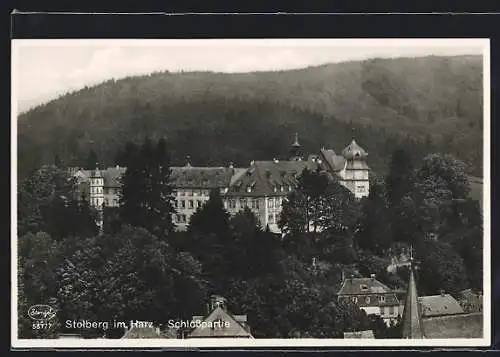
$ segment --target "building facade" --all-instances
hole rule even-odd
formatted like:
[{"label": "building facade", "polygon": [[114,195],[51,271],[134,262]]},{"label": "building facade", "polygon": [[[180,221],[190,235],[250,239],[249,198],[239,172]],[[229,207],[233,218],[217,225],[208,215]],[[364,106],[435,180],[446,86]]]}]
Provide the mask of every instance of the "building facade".
[{"label": "building facade", "polygon": [[354,278],[344,279],[341,287],[338,293],[338,301],[351,302],[355,304],[369,315],[372,314],[380,316],[388,326],[396,323],[403,313],[403,307],[402,303],[397,297],[396,293],[388,287],[379,281],[373,275],[369,278]]},{"label": "building facade", "polygon": [[[296,133],[291,149],[290,157],[286,160],[275,159],[267,161],[252,161],[248,168],[236,168],[231,164],[226,167],[193,167],[188,159],[184,167],[172,167],[171,179],[174,190],[176,213],[173,218],[177,228],[182,231],[188,226],[191,216],[208,200],[210,191],[214,189],[219,190],[224,202],[225,208],[232,216],[248,207],[259,220],[261,227],[268,227],[272,232],[279,233],[278,222],[283,203],[289,193],[297,187],[299,177],[306,168],[312,171],[318,170],[331,177],[335,177],[358,198],[369,196],[369,168],[366,162],[367,152],[353,140],[338,156],[332,149],[321,149],[319,153],[304,158],[300,152],[301,147]],[[117,166],[101,170],[87,170],[73,169],[72,173],[77,179],[80,193],[85,195],[92,206],[101,212],[100,226],[102,229],[102,206],[115,207],[119,206],[120,177],[125,173],[126,168]]]}]

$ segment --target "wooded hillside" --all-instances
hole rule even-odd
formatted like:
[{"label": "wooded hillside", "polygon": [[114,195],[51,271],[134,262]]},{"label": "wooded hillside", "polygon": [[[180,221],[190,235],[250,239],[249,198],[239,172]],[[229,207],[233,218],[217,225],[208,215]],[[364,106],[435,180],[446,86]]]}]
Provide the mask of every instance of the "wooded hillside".
[{"label": "wooded hillside", "polygon": [[154,138],[165,135],[171,147],[174,163],[183,165],[185,155],[189,154],[194,165],[225,165],[230,161],[245,167],[252,160],[286,157],[294,132],[298,132],[305,152],[316,152],[322,145],[340,151],[350,140],[354,130],[357,140],[369,153],[370,166],[377,170],[383,170],[390,152],[398,145],[403,145],[418,158],[430,152],[443,151],[451,153],[468,164],[470,174],[482,177],[482,58],[478,56],[432,57],[421,58],[380,59],[326,65],[297,70],[235,74],[203,72],[175,73],[164,72],[110,81],[66,95],[20,115],[18,119],[18,167],[20,176],[43,163],[53,162],[56,153],[68,164],[80,164],[92,148],[97,154],[98,159],[104,166],[113,165],[117,150],[126,140],[141,141],[146,134]]}]

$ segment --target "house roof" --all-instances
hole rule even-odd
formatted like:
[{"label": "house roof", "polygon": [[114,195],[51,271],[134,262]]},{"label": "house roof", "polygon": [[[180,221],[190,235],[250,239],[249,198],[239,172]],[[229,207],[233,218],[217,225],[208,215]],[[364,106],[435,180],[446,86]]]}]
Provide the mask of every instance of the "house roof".
[{"label": "house roof", "polygon": [[[323,167],[327,169],[327,171],[332,171],[336,172],[341,170],[344,168],[346,161],[344,157],[336,154],[334,150],[328,149],[322,149],[320,152],[322,160],[325,164],[322,163]],[[328,166],[329,167],[324,167],[324,166]]]},{"label": "house roof", "polygon": [[354,338],[359,339],[371,339],[375,338],[374,334],[372,330],[367,330],[363,331],[349,332],[344,332],[344,339]]},{"label": "house roof", "polygon": [[469,314],[460,314],[443,316],[431,317],[422,319],[424,329],[426,338],[440,339],[451,338],[483,338],[483,313],[471,313]]},{"label": "house roof", "polygon": [[463,309],[457,301],[451,295],[447,294],[442,295],[424,296],[418,298],[418,301],[421,306],[422,317],[426,317],[448,315],[459,314],[464,313]]},{"label": "house roof", "polygon": [[[251,164],[250,167],[243,172],[238,172],[239,176],[234,180],[227,195],[230,196],[235,195],[239,196],[243,195],[248,196],[281,195],[287,195],[290,187],[294,188],[297,184],[297,179],[301,174],[305,168],[314,170],[318,165],[311,161],[287,160],[283,161],[279,160],[274,161],[256,161]],[[248,187],[252,189],[248,193]]]},{"label": "house roof", "polygon": [[226,337],[239,338],[253,338],[249,331],[247,326],[238,321],[244,317],[246,323],[246,315],[235,315],[239,317],[235,317],[219,306],[214,309],[206,318],[201,319],[200,316],[194,316],[192,320],[200,320],[207,323],[212,323],[216,321],[221,321],[226,322],[230,325],[227,327],[216,327],[214,328],[201,325],[193,330],[188,336],[190,338],[202,338],[213,337],[222,338]]},{"label": "house roof", "polygon": [[186,166],[182,167],[172,167],[171,177],[173,184],[176,188],[202,188],[209,189],[229,187],[231,179],[235,171],[233,168],[225,167],[201,167]]},{"label": "house roof", "polygon": [[391,289],[376,279],[374,278],[350,278],[345,280],[340,289],[337,295],[362,295],[381,294],[392,293]]}]

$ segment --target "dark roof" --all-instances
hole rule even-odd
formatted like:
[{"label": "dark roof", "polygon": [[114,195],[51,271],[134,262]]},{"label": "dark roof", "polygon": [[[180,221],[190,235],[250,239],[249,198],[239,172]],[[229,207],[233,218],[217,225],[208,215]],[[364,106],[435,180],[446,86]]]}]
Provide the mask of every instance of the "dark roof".
[{"label": "dark roof", "polygon": [[423,326],[425,334],[425,338],[441,339],[452,338],[483,338],[483,313],[472,313],[470,314],[461,314],[426,318],[422,319]]},{"label": "dark roof", "polygon": [[235,170],[228,167],[199,167],[186,166],[182,167],[171,167],[172,171],[171,178],[175,187],[178,188],[200,188],[211,189],[228,187]]},{"label": "dark roof", "polygon": [[[274,160],[272,161],[256,161],[252,163],[250,167],[243,172],[240,172],[238,178],[234,180],[228,193],[229,196],[234,195],[240,196],[243,195],[252,196],[275,195],[287,195],[290,187],[294,188],[297,184],[297,179],[301,174],[305,168],[312,170],[316,169],[317,165],[310,161],[302,161],[296,160],[288,161]],[[252,190],[248,192],[248,187]]]},{"label": "dark roof", "polygon": [[336,154],[334,150],[328,149],[323,149],[320,151],[321,157],[320,155],[321,160],[325,162],[326,163],[322,166],[329,166],[327,167],[323,167],[329,171],[333,171],[336,172],[342,170],[344,167],[346,162],[345,158]]},{"label": "dark roof", "polygon": [[464,311],[458,302],[451,295],[447,294],[442,295],[424,296],[418,298],[418,301],[421,306],[422,317],[426,317],[447,315],[451,315],[464,313]]},{"label": "dark roof", "polygon": [[368,154],[367,153],[362,147],[358,145],[354,138],[353,138],[350,144],[341,152],[342,156],[349,160],[365,159]]},{"label": "dark roof", "polygon": [[345,280],[340,289],[337,295],[362,295],[381,294],[392,293],[393,291],[388,287],[376,279],[374,278],[350,278]]},{"label": "dark roof", "polygon": [[200,327],[194,329],[188,336],[190,338],[202,338],[211,337],[222,338],[226,337],[239,338],[253,338],[246,323],[246,315],[232,315],[220,307],[216,307],[205,319],[199,316],[193,316],[193,320],[200,320],[204,322],[212,322],[220,320],[229,324],[229,327],[213,328],[201,325]]},{"label": "dark roof", "polygon": [[374,334],[372,330],[366,330],[366,331],[346,332],[344,332],[344,339],[354,338],[359,339],[371,339],[375,338]]}]

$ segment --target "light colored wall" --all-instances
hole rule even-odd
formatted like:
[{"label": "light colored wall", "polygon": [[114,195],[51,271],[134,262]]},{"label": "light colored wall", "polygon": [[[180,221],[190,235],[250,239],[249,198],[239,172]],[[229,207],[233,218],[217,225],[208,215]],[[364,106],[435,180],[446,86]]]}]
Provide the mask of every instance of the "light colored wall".
[{"label": "light colored wall", "polygon": [[377,306],[364,306],[366,307],[360,306],[360,309],[364,310],[368,315],[371,314],[380,315],[380,308]]}]

